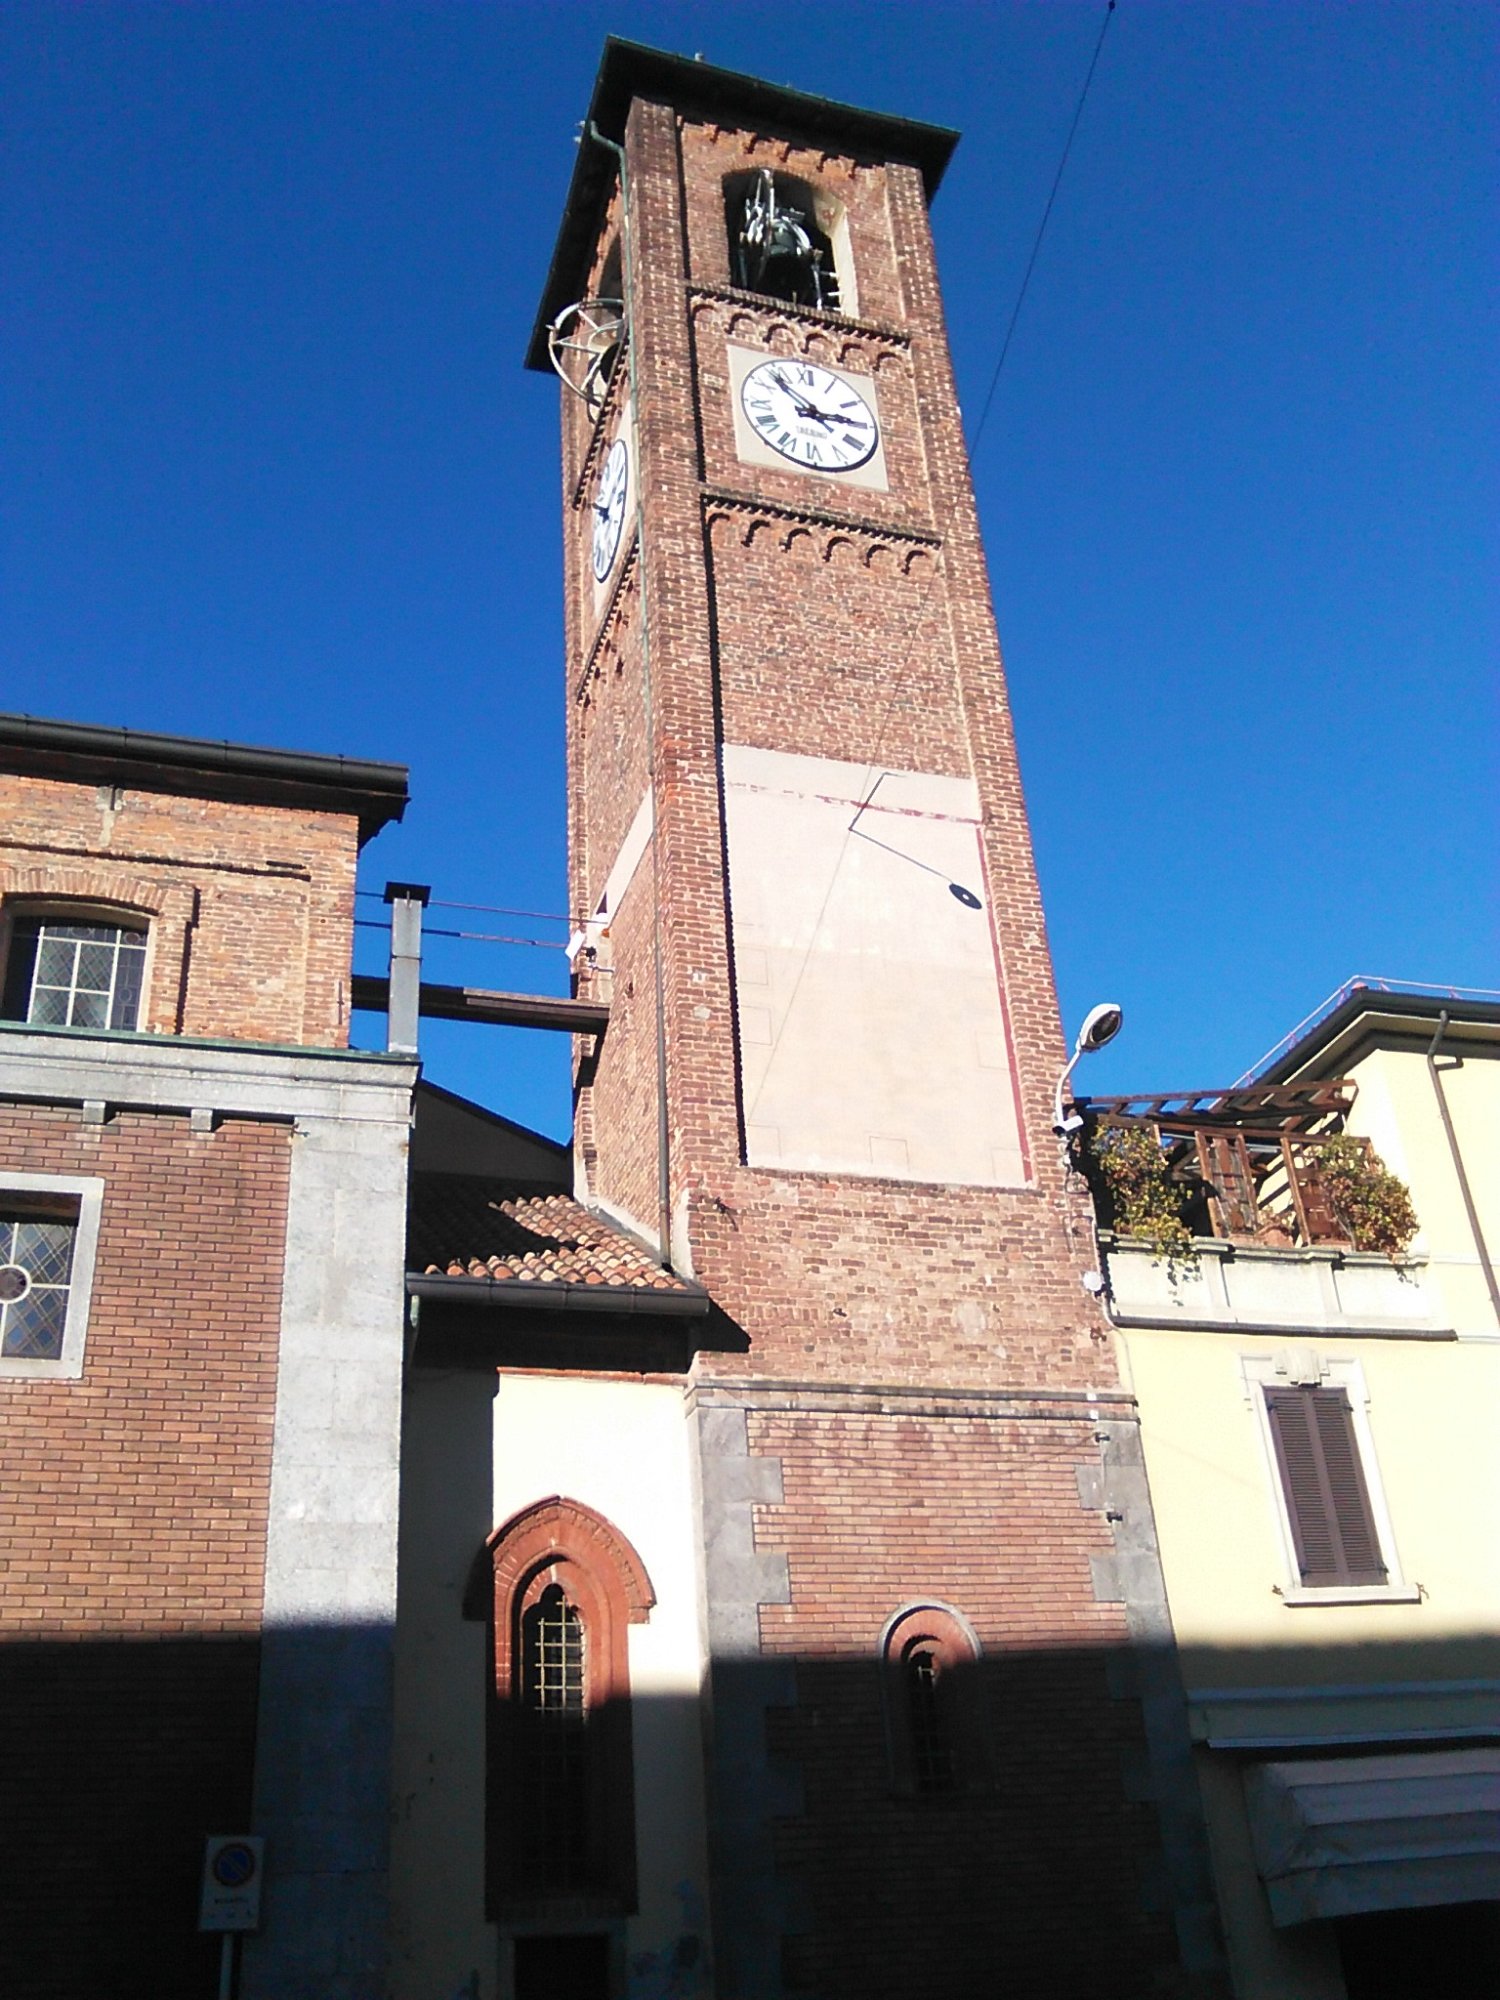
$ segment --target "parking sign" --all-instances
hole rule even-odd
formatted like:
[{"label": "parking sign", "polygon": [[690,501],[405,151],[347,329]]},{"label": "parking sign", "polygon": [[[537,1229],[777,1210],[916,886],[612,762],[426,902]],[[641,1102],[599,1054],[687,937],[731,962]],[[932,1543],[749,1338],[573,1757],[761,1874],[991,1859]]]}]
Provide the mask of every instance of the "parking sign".
[{"label": "parking sign", "polygon": [[198,1930],[205,1932],[248,1932],[258,1929],[264,1848],[263,1837],[244,1835],[240,1836],[210,1836],[206,1842]]}]

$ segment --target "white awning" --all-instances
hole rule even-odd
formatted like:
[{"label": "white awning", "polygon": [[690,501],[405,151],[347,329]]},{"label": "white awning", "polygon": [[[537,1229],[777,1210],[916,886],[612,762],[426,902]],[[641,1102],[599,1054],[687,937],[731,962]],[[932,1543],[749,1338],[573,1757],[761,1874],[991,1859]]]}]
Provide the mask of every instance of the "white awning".
[{"label": "white awning", "polygon": [[1277,1926],[1368,1911],[1500,1898],[1500,1749],[1480,1748],[1338,1759],[1294,1760],[1257,1764],[1246,1771],[1245,1790],[1256,1859]]}]

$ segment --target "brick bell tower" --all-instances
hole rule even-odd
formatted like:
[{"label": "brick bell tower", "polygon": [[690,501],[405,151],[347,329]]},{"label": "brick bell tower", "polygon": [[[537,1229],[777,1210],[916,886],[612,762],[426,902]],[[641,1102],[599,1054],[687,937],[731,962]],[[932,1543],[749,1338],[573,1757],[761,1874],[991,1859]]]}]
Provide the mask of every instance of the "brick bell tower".
[{"label": "brick bell tower", "polygon": [[649,1238],[714,1297],[718,1332],[683,1386],[698,1481],[713,1946],[719,2000],[887,1995],[934,1982],[949,1996],[1197,1991],[1214,1958],[1185,1748],[1173,1735],[1169,1635],[1131,1400],[1079,1275],[1091,1258],[1051,1138],[1051,1092],[1065,1055],[927,214],[957,136],[611,40],[598,77],[529,362],[561,373],[571,894],[584,934],[576,986],[611,1006],[609,1029],[577,1065],[578,1191]]}]

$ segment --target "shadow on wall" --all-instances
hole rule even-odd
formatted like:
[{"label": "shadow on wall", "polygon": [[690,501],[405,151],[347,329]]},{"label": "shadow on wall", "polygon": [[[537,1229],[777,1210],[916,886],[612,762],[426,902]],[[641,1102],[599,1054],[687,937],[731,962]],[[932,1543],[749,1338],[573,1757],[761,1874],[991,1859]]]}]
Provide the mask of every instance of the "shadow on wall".
[{"label": "shadow on wall", "polygon": [[[268,1841],[264,1914],[268,1932],[281,1912],[279,1964],[294,1967],[307,1954],[320,1970],[307,1976],[306,2000],[333,2000],[328,1964],[348,1973],[336,1994],[362,2000],[375,1992],[346,1945],[330,1959],[329,1937],[351,1922],[346,1895],[329,1893],[329,1855],[342,1892],[379,1879],[387,1840],[385,1788],[376,1825],[353,1823],[347,1773],[384,1766],[387,1754],[390,1629],[373,1625],[278,1629],[262,1641],[230,1636],[0,1641],[0,1996],[16,2000],[204,2000],[217,1991],[221,1941],[196,1930],[205,1836],[257,1831],[253,1778],[261,1681],[273,1655],[279,1710],[269,1726],[287,1767],[271,1809],[279,1831]],[[347,1693],[347,1703],[329,1723],[324,1705],[330,1685]]]},{"label": "shadow on wall", "polygon": [[[1234,1785],[1251,1762],[1326,1757],[1338,1760],[1475,1748],[1472,1739],[1302,1744],[1226,1753],[1189,1747],[1171,1651],[996,1648],[938,1679],[879,1661],[870,1657],[737,1662],[716,1672],[715,1709],[764,1739],[763,1796],[772,1808],[767,1905],[792,1911],[776,1964],[753,1963],[759,1939],[748,1900],[742,1914],[740,1958],[724,1990],[868,2000],[932,1986],[934,1941],[940,1941],[939,1989],[953,2000],[1067,2000],[1067,1996],[1222,1996],[1229,1991],[1208,1855],[1191,1822],[1201,1807],[1197,1773],[1205,1758],[1229,1767]],[[1445,2000],[1489,2000],[1500,1991],[1500,1904],[1351,1918],[1320,1926],[1324,1962],[1341,1966],[1347,2000],[1429,2000],[1440,1962]],[[1339,1646],[1312,1663],[1305,1649],[1198,1660],[1198,1670],[1218,1684],[1384,1686],[1398,1680],[1495,1684],[1500,1661],[1494,1636],[1478,1635],[1424,1647]],[[720,1761],[719,1840],[738,1870],[754,1847],[756,1761],[741,1742]]]},{"label": "shadow on wall", "polygon": [[260,1649],[254,1640],[176,1639],[157,1642],[81,1638],[60,1643],[0,1643],[0,1991],[10,2000],[79,2000],[86,1994],[117,2000],[200,2000],[214,1992],[220,1943],[196,1932],[204,1835],[248,1831]]},{"label": "shadow on wall", "polygon": [[[1191,1858],[1164,1848],[1152,1796],[1163,1775],[1151,1762],[1139,1701],[1140,1659],[1109,1651],[1002,1650],[992,1645],[981,1662],[952,1668],[948,1690],[867,1657],[761,1660],[720,1666],[714,1691],[720,1736],[714,1831],[721,1992],[870,2000],[936,1988],[949,2000],[1029,2000],[1223,1993],[1222,1980],[1162,1977],[1177,1957],[1171,1904],[1193,1890]],[[215,1990],[218,1945],[195,1932],[203,1836],[248,1830],[258,1648],[236,1640],[86,1641],[0,1644],[0,1992],[9,2000],[203,2000]],[[1340,1943],[1352,2000],[1401,2000],[1434,1992],[1432,1955],[1463,1915],[1415,1913],[1409,1921],[1357,1921]],[[1343,1649],[1328,1680],[1364,1684],[1494,1677],[1495,1642],[1479,1636],[1391,1660],[1382,1646]],[[607,1991],[637,2000],[689,2000],[710,1990],[704,1949],[618,1960]],[[1440,1990],[1458,2000],[1500,1991],[1500,1925],[1473,1913]],[[681,1739],[655,1711],[682,1705],[639,1697],[634,1705],[637,1804],[650,1798],[654,1744]],[[377,1635],[320,1630],[277,1636],[320,1679],[329,1669],[328,1650],[384,1643]],[[266,1931],[276,1926],[279,1854],[267,1852]],[[455,1686],[452,1703],[470,1705],[481,1740],[486,1690]],[[1285,1682],[1287,1659],[1261,1656],[1261,1679]],[[462,1873],[482,1898],[483,1866],[475,1856]],[[549,1929],[545,1895],[523,1927]],[[318,1753],[332,1764],[343,1753],[337,1729]],[[309,1806],[316,1811],[321,1779],[310,1769]],[[588,1932],[578,1914],[555,1929]],[[1369,1755],[1368,1744],[1323,1754]],[[479,1992],[495,1992],[487,1965]]]}]

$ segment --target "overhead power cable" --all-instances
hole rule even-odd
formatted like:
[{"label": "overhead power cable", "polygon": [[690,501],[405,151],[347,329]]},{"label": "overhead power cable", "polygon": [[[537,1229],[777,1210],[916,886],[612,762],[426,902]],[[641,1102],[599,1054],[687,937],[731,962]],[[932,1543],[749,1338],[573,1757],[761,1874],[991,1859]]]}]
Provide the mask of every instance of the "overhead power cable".
[{"label": "overhead power cable", "polygon": [[[936,562],[912,617],[909,642],[886,701],[868,764],[876,774],[860,800],[845,832],[799,968],[767,1057],[757,1102],[767,1083],[822,928],[852,838],[859,832],[859,822],[885,774],[878,766],[879,756],[898,694],[906,680],[927,606],[942,571]],[[977,425],[967,447],[971,463],[987,421],[1096,70],[1117,0],[1107,0],[1105,13],[1033,243]]]},{"label": "overhead power cable", "polygon": [[[536,920],[566,924],[572,924],[582,920],[557,913],[536,911],[529,909],[456,901],[433,897],[427,907],[466,910],[480,913],[522,917]],[[382,892],[371,890],[356,890],[356,896],[362,899],[385,902]]]},{"label": "overhead power cable", "polygon": [[[563,940],[548,940],[500,934],[483,933],[423,925],[423,938],[438,937],[473,942],[485,942],[511,946],[522,946],[558,950],[566,950]],[[353,927],[375,930],[384,933],[389,932],[389,925],[377,919],[355,918]]]},{"label": "overhead power cable", "polygon": [[1059,189],[1117,0],[1108,0],[1104,18],[1052,184],[1041,218],[1007,329],[970,447],[971,458],[983,433]]}]

